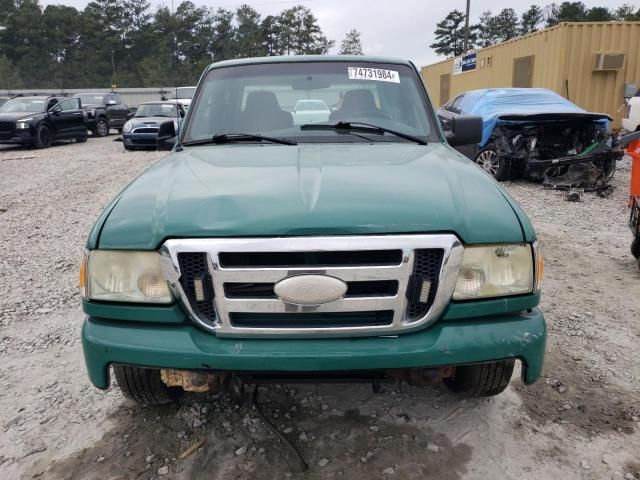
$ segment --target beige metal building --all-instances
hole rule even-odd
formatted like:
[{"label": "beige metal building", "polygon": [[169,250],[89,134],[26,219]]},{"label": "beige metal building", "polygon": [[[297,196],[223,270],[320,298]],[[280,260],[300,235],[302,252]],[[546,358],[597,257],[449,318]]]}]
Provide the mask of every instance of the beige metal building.
[{"label": "beige metal building", "polygon": [[609,113],[615,120],[614,127],[619,127],[622,116],[626,84],[635,84],[640,88],[640,22],[586,22],[582,23],[562,23],[550,28],[479,50],[464,60],[462,69],[459,59],[449,59],[422,68],[422,76],[433,102],[440,107],[454,96],[468,90],[496,87],[542,87],[551,89],[588,111]]}]

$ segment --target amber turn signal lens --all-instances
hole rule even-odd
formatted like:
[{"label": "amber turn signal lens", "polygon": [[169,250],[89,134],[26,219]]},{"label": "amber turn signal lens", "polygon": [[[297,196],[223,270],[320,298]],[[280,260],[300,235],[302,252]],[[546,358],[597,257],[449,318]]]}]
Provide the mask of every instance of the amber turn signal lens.
[{"label": "amber turn signal lens", "polygon": [[83,256],[80,266],[79,275],[79,285],[80,293],[82,298],[87,298],[86,283],[86,270],[87,262],[88,258],[86,252]]},{"label": "amber turn signal lens", "polygon": [[535,283],[537,291],[540,289],[542,282],[544,278],[544,261],[539,247],[537,253],[536,276],[536,281]]}]

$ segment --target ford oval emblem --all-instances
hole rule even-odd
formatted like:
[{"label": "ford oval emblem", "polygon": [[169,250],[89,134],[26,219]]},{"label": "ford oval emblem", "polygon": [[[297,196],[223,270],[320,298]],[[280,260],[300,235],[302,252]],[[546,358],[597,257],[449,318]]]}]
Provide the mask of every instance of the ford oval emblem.
[{"label": "ford oval emblem", "polygon": [[343,297],[347,290],[347,284],[341,280],[334,277],[322,275],[302,274],[301,275],[291,276],[280,281],[275,285],[274,290],[277,296],[285,302],[298,305],[320,305],[335,301]]}]

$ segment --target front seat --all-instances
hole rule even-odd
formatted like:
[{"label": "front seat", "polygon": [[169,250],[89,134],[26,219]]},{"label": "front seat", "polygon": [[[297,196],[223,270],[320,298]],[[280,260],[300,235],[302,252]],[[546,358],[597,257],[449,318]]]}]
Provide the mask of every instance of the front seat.
[{"label": "front seat", "polygon": [[384,115],[377,107],[372,93],[368,90],[364,89],[359,89],[346,92],[339,110],[331,113],[330,118],[331,122],[343,120],[347,121],[372,117],[379,117]]},{"label": "front seat", "polygon": [[288,128],[293,126],[293,119],[290,113],[282,110],[274,93],[267,91],[257,91],[249,93],[247,97],[245,108],[240,115],[240,120],[239,124],[241,133],[249,133],[270,131]]}]

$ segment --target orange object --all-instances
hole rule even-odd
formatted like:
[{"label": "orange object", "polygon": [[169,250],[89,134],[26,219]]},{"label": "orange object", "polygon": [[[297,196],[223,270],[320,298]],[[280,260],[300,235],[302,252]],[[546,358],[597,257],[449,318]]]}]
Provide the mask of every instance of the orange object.
[{"label": "orange object", "polygon": [[630,190],[631,204],[634,198],[640,198],[640,140],[635,140],[628,145],[626,152],[631,158],[631,181]]}]

